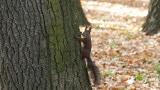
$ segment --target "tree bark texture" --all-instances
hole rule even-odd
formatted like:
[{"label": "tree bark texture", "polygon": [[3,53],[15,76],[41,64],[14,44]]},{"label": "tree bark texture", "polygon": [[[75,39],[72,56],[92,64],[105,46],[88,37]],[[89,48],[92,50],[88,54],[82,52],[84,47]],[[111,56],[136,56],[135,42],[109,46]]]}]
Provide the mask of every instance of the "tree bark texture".
[{"label": "tree bark texture", "polygon": [[72,37],[75,34],[80,34],[79,31],[78,24],[77,11],[71,7],[75,7],[75,3],[74,0],[1,0],[0,3],[0,90],[91,90],[91,86],[89,81],[87,72],[86,67],[84,61],[80,60],[79,54],[80,47],[80,43]]},{"label": "tree bark texture", "polygon": [[157,33],[158,31],[159,29],[160,31],[160,0],[150,0],[150,2],[148,12],[147,18],[143,26],[143,30],[142,31],[146,32],[147,31],[149,35],[152,35]]},{"label": "tree bark texture", "polygon": [[78,21],[79,25],[83,25],[82,26],[86,25],[90,25],[90,24],[87,19],[83,11],[80,0],[74,0],[76,1],[75,6],[77,7],[75,7],[77,10],[78,15],[77,13],[78,17]]}]

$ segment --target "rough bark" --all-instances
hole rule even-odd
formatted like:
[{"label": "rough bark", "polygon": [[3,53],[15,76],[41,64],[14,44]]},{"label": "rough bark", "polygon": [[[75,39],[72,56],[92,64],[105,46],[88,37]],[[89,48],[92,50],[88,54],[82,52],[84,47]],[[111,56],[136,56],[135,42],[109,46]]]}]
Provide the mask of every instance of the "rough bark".
[{"label": "rough bark", "polygon": [[78,20],[76,15],[77,11],[73,8],[75,4],[74,0],[1,0],[0,3],[0,90],[91,90],[91,88],[86,68],[84,61],[81,61],[79,56],[80,44],[79,42],[72,37],[75,33],[79,34],[79,30],[77,22]]},{"label": "rough bark", "polygon": [[147,18],[143,26],[143,30],[141,31],[147,32],[148,35],[152,35],[157,33],[160,29],[160,0],[150,0],[150,2],[148,12]]},{"label": "rough bark", "polygon": [[77,9],[78,23],[78,24],[83,26],[86,25],[90,25],[90,24],[87,19],[83,11],[80,0],[74,0],[76,1],[75,5],[76,7],[75,8]]}]

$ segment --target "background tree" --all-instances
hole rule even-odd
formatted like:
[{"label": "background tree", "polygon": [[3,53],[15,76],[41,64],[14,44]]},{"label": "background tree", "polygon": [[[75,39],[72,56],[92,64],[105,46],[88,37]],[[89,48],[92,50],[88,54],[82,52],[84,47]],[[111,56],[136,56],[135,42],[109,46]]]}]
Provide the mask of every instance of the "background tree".
[{"label": "background tree", "polygon": [[75,8],[77,9],[78,23],[78,24],[83,26],[86,25],[90,25],[90,24],[85,16],[85,15],[82,8],[80,0],[74,0],[76,1],[75,5],[76,7]]},{"label": "background tree", "polygon": [[79,54],[80,47],[80,43],[72,37],[75,33],[79,34],[77,11],[72,7],[75,7],[75,3],[74,0],[1,0],[0,3],[0,90],[90,90],[91,88],[86,68],[84,61],[80,60]]},{"label": "background tree", "polygon": [[152,35],[157,33],[158,31],[159,29],[160,31],[160,0],[150,0],[149,8],[147,18],[143,26],[143,30],[141,30],[148,33],[146,34]]}]

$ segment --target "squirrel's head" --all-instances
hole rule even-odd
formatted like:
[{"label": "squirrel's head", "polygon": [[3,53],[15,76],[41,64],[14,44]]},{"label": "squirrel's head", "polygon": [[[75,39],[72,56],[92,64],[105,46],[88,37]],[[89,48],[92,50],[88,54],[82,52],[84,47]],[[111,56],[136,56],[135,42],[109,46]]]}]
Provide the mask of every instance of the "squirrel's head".
[{"label": "squirrel's head", "polygon": [[83,38],[90,38],[90,34],[92,27],[89,28],[89,30],[87,30],[87,26],[86,25],[85,31],[83,33]]}]

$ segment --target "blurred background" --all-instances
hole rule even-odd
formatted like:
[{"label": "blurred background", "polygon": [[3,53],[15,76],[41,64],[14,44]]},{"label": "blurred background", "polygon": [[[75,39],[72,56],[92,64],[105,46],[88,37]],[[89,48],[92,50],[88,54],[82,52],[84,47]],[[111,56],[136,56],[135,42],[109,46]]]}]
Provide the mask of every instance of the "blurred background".
[{"label": "blurred background", "polygon": [[142,32],[142,26],[146,19],[148,12],[149,0],[80,0],[81,5],[83,9],[86,19],[80,28],[83,33],[84,25],[89,24],[93,27],[91,34],[92,38],[92,52],[91,57],[92,59],[100,69],[102,77],[102,84],[98,86],[93,87],[93,90],[149,90],[156,90],[160,89],[160,78],[159,80],[160,66],[159,64],[160,60],[160,46],[159,48],[160,43],[159,34],[151,36],[146,36],[146,33]]}]

